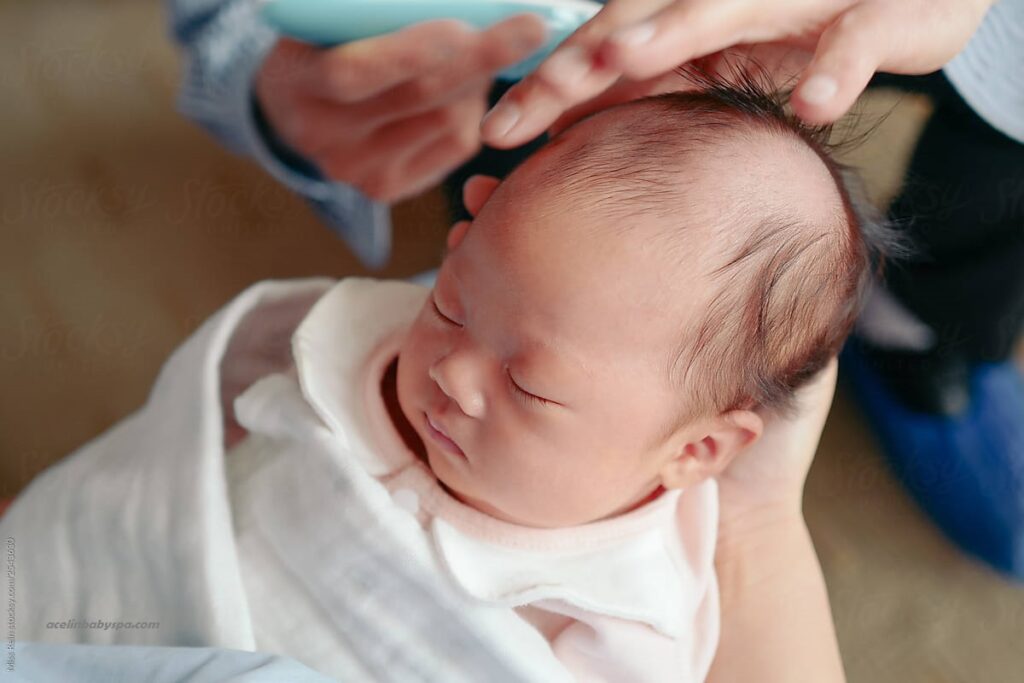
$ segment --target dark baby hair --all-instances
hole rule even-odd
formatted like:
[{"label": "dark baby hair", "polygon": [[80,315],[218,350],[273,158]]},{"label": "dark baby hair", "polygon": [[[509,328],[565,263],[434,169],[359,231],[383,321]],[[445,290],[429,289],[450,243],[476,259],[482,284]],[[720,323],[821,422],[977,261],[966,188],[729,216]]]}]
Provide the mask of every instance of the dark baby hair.
[{"label": "dark baby hair", "polygon": [[611,224],[630,226],[629,217],[640,211],[657,214],[668,227],[662,235],[667,253],[685,248],[692,212],[679,206],[690,174],[673,172],[698,168],[731,149],[721,143],[738,139],[788,141],[811,150],[827,171],[840,199],[824,219],[802,210],[799,201],[783,206],[769,202],[704,209],[714,213],[715,223],[726,222],[731,235],[741,235],[710,273],[709,294],[699,321],[681,332],[681,343],[668,365],[669,376],[687,397],[687,418],[738,408],[766,407],[784,412],[791,407],[794,393],[836,356],[855,322],[874,271],[880,268],[884,258],[902,250],[896,235],[867,198],[856,172],[833,159],[837,145],[830,143],[831,127],[808,126],[787,110],[788,93],[776,90],[764,73],[749,68],[724,79],[693,68],[682,75],[699,89],[656,96],[619,106],[638,108],[635,120],[586,141],[549,181],[564,191],[587,190]]}]

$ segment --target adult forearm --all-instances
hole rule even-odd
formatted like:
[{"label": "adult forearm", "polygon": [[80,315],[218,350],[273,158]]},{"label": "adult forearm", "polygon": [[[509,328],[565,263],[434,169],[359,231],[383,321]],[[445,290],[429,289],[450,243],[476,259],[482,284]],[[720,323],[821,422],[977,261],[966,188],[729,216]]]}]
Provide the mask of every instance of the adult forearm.
[{"label": "adult forearm", "polygon": [[734,683],[752,681],[763,683],[832,683],[845,681],[825,584],[818,559],[802,516],[791,512],[774,518],[764,518],[741,529],[723,529],[716,555],[716,567],[720,583],[722,624],[720,644],[708,678],[709,683]]}]

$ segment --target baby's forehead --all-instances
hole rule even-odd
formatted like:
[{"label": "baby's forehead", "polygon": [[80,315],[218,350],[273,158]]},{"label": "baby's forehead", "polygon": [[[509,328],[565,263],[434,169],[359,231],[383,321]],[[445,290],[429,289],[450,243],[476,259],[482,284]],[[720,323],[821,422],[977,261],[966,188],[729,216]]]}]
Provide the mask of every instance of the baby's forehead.
[{"label": "baby's forehead", "polygon": [[843,228],[847,212],[837,179],[815,148],[785,126],[752,123],[732,114],[667,111],[662,101],[654,100],[605,110],[567,129],[513,173],[503,189],[497,223],[515,244],[526,240],[564,251],[558,259],[580,270],[585,264],[573,254],[581,243],[616,256],[629,246],[647,258],[622,261],[635,271],[619,269],[619,277],[646,278],[692,289],[725,264],[737,263],[741,272],[745,254],[770,250],[773,236],[785,231],[787,239],[815,239],[824,231]]},{"label": "baby's forehead", "polygon": [[810,224],[834,221],[845,209],[837,180],[818,152],[807,141],[790,131],[719,115],[709,124],[699,112],[685,117],[667,115],[661,102],[650,101],[606,110],[566,130],[538,155],[536,186],[545,188],[547,200],[559,202],[582,214],[594,209],[619,225],[642,225],[645,221],[658,222],[681,232],[708,231],[718,243],[741,237],[749,223],[778,217]]},{"label": "baby's forehead", "polygon": [[611,277],[660,289],[673,304],[683,298],[691,307],[681,315],[700,315],[692,302],[721,281],[712,282],[725,267],[738,285],[781,242],[813,240],[823,232],[843,227],[845,206],[837,182],[817,151],[796,135],[737,123],[712,128],[713,135],[699,124],[668,125],[665,113],[652,105],[638,105],[605,111],[565,131],[537,156],[534,164],[524,165],[509,208],[540,207],[519,215],[547,215],[553,219],[519,222],[511,212],[507,216],[521,239],[524,230],[547,248],[561,251],[560,261],[580,271],[598,262],[576,258],[580,245],[606,253],[609,257],[590,278]]}]

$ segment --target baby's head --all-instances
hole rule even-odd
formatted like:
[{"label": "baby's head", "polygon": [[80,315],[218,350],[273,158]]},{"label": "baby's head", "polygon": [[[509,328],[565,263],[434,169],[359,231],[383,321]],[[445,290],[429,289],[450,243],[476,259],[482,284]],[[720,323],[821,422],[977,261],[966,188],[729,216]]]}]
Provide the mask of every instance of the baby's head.
[{"label": "baby's head", "polygon": [[513,172],[486,201],[472,224],[455,228],[434,289],[403,343],[398,363],[398,395],[402,410],[423,440],[432,471],[466,503],[502,519],[531,526],[569,526],[628,511],[660,488],[688,487],[722,471],[739,451],[760,437],[762,408],[784,408],[793,392],[833,357],[852,325],[880,232],[854,206],[846,177],[811,133],[787,116],[778,101],[748,84],[747,88],[661,96],[605,110],[569,128]]}]

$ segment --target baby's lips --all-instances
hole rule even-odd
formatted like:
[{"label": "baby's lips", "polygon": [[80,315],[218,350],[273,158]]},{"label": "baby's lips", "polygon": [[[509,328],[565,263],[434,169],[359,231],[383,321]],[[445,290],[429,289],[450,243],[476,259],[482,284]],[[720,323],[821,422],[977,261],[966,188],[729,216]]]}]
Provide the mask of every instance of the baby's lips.
[{"label": "baby's lips", "polygon": [[429,413],[425,413],[429,429],[435,434],[431,434],[444,445],[457,452],[456,454],[466,458],[465,453],[459,445],[449,434],[449,430],[435,417]]}]

